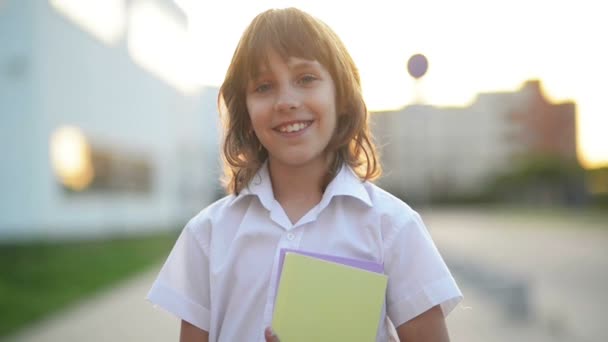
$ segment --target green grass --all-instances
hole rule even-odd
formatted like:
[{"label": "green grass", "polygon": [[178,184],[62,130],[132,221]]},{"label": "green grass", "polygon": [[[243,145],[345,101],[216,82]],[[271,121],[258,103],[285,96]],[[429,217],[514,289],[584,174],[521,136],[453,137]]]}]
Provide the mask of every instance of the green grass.
[{"label": "green grass", "polygon": [[82,242],[54,243],[39,243],[15,245],[0,245],[0,337],[10,334],[22,327],[46,316],[115,283],[162,261],[168,254],[178,234],[174,232],[144,237]]}]

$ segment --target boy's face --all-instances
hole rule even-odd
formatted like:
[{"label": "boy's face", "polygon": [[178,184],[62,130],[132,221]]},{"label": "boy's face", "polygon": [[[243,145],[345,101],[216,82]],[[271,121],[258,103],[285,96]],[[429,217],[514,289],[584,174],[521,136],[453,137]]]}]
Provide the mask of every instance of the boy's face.
[{"label": "boy's face", "polygon": [[259,140],[268,151],[270,163],[281,164],[288,166],[325,165],[325,150],[334,133],[337,119],[334,81],[326,68],[316,61],[292,57],[286,60],[273,51],[268,56],[268,65],[263,65],[257,78],[248,82],[246,94],[246,103],[254,131]]}]

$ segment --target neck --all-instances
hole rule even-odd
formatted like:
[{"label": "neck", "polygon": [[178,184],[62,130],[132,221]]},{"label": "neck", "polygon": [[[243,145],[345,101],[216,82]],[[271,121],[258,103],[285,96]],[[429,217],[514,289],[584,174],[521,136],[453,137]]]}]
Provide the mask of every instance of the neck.
[{"label": "neck", "polygon": [[327,173],[328,167],[327,163],[321,160],[318,163],[308,164],[304,166],[292,166],[283,164],[270,158],[268,166],[274,194],[275,198],[281,205],[294,223],[310,209],[320,202],[323,192],[323,183]]},{"label": "neck", "polygon": [[268,165],[273,187],[273,191],[276,199],[280,202],[281,198],[321,197],[323,190],[323,182],[327,174],[328,166],[323,162],[316,163],[312,165],[308,164],[304,166],[293,166],[282,164],[276,161],[270,160]]}]

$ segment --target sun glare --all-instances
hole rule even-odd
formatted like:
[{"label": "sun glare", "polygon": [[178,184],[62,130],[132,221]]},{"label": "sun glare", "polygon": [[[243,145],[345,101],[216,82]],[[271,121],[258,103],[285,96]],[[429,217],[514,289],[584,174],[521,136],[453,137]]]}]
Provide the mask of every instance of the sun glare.
[{"label": "sun glare", "polygon": [[51,163],[57,178],[62,184],[71,189],[77,191],[85,189],[92,181],[94,174],[91,158],[91,151],[85,136],[78,128],[71,126],[64,126],[57,129],[52,135],[50,139],[50,153]]},{"label": "sun glare", "polygon": [[120,40],[124,33],[125,25],[125,0],[95,0],[91,1],[73,0],[50,0],[50,5],[59,12],[75,22],[80,27],[105,43],[110,45],[114,44]]},{"label": "sun glare", "polygon": [[158,76],[186,94],[194,94],[199,88],[192,72],[193,62],[189,37],[185,26],[179,25],[177,21],[152,2],[137,2],[132,4],[129,13],[128,42],[128,50],[133,59],[145,69]]}]

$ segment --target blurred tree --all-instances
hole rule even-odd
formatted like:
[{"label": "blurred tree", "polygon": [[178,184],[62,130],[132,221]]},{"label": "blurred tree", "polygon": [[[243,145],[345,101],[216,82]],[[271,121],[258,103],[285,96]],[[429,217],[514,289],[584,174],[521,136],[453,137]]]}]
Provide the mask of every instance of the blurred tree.
[{"label": "blurred tree", "polygon": [[588,191],[591,197],[592,205],[603,208],[608,208],[608,166],[603,167],[594,169],[586,171],[585,180]]},{"label": "blurred tree", "polygon": [[507,173],[502,174],[489,184],[486,192],[489,199],[501,202],[520,202],[534,204],[561,205],[571,205],[578,206],[588,203],[589,196],[585,186],[585,170],[575,161],[569,161],[555,157],[543,155],[528,155],[518,158],[514,163],[514,167]]}]

